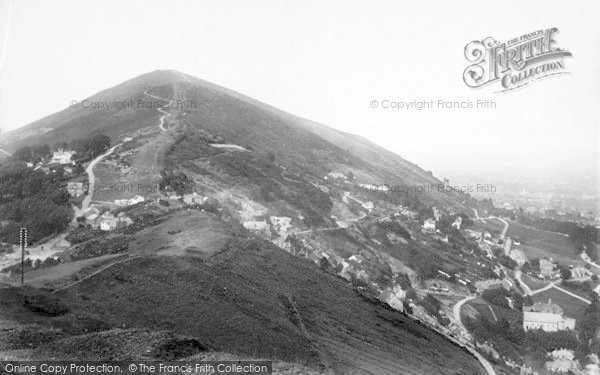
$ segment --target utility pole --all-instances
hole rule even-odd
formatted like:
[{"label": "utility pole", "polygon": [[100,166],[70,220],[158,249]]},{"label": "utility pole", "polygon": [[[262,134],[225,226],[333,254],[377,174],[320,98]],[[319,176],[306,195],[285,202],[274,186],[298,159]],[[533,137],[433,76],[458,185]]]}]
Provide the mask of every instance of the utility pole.
[{"label": "utility pole", "polygon": [[21,227],[19,233],[19,237],[21,248],[22,253],[21,262],[21,285],[25,284],[24,283],[24,255],[28,240],[28,229],[24,227]]}]

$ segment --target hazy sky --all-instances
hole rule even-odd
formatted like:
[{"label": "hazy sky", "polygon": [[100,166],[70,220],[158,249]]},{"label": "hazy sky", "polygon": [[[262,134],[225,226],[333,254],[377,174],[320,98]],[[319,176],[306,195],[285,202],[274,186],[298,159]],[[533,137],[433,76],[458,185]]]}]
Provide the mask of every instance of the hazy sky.
[{"label": "hazy sky", "polygon": [[[72,1],[0,0],[0,53],[6,52],[0,59],[0,129],[14,129],[69,106],[70,100],[83,98],[135,76],[157,69],[175,69],[235,90],[292,113],[338,129],[360,134],[433,172],[438,176],[475,175],[518,177],[530,174],[554,178],[598,172],[600,79],[600,33],[597,28],[600,11],[600,1],[496,1],[294,1]],[[570,50],[575,57],[566,60],[567,70],[573,74],[542,80],[515,92],[496,94],[492,88],[474,90],[463,84],[462,75],[468,64],[463,54],[466,43],[491,36],[502,42],[536,30],[552,27],[560,29],[556,37],[559,47]],[[370,107],[370,101],[440,100],[450,101],[495,100],[497,109],[397,110]]]}]

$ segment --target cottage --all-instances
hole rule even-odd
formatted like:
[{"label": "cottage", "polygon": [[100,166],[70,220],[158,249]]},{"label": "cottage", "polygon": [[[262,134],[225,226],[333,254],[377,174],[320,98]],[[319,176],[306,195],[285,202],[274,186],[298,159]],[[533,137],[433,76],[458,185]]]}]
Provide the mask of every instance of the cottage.
[{"label": "cottage", "polygon": [[189,205],[200,205],[205,203],[208,199],[209,198],[198,194],[195,192],[192,194],[188,194],[183,196],[183,200],[184,204]]},{"label": "cottage", "polygon": [[98,219],[100,223],[99,226],[101,230],[106,231],[110,231],[133,224],[133,220],[125,215],[124,213],[120,213],[115,217],[112,213],[106,212]]}]

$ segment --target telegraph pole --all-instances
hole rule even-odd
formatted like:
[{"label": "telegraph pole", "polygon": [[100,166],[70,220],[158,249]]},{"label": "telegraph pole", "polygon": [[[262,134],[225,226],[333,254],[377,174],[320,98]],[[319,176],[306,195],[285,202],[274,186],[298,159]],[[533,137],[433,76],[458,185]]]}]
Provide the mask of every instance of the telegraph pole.
[{"label": "telegraph pole", "polygon": [[21,285],[25,284],[24,283],[24,255],[28,240],[28,229],[24,227],[21,227],[19,231],[19,237],[22,255],[21,260]]}]

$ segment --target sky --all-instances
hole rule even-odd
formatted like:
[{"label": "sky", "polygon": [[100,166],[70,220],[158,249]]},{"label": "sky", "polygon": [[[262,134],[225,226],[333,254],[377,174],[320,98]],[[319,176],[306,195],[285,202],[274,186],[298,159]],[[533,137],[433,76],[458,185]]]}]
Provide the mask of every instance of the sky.
[{"label": "sky", "polygon": [[[70,100],[79,100],[141,74],[160,69],[172,69],[219,84],[299,116],[365,137],[441,177],[483,180],[491,176],[502,179],[543,178],[567,181],[598,175],[600,107],[600,34],[595,26],[600,15],[599,0],[564,1],[370,1],[110,1],[64,1],[0,0],[0,128],[7,132],[68,107]],[[464,55],[465,46],[472,41],[492,37],[503,42],[534,31],[553,27],[560,29],[555,39],[559,47],[571,51],[574,57],[565,59],[567,74],[541,80],[518,90],[496,94],[498,86],[473,89],[463,83],[463,72],[469,64]],[[389,109],[389,102],[428,101],[458,102],[492,100],[496,107],[488,109],[467,108]]]}]

